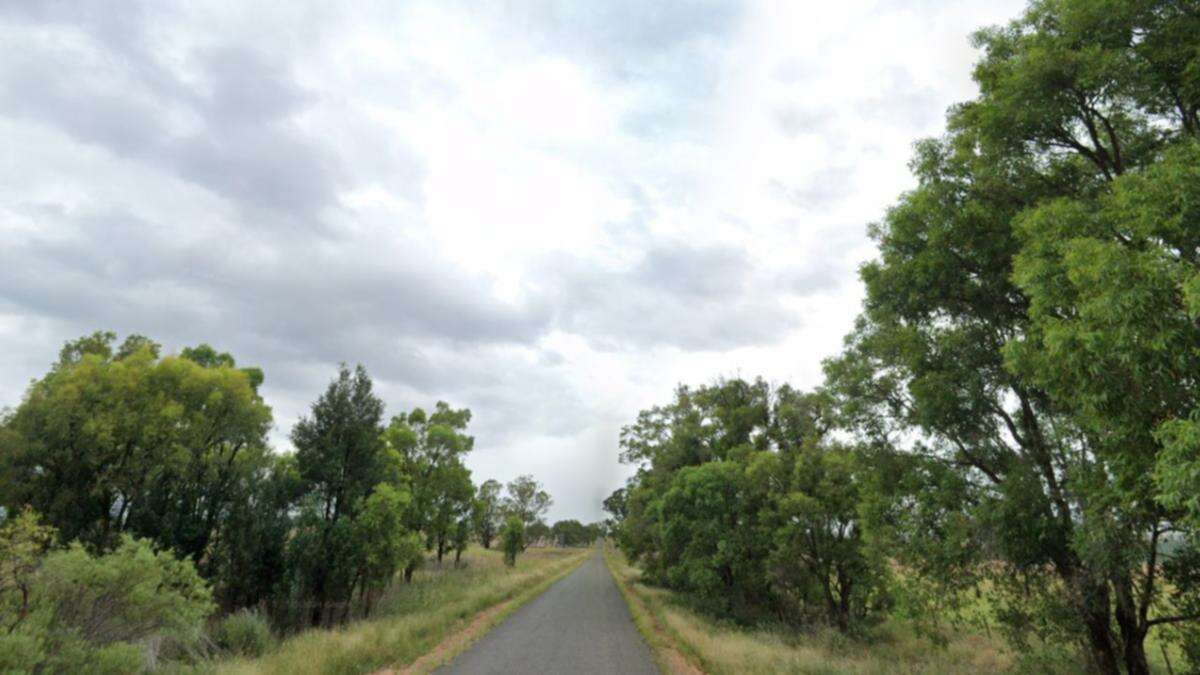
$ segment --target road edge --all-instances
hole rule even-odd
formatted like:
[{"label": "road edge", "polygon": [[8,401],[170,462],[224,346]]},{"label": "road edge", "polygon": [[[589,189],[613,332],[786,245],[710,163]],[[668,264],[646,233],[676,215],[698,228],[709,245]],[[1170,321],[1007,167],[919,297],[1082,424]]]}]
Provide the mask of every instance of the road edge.
[{"label": "road edge", "polygon": [[398,664],[376,671],[374,675],[423,675],[451,662],[521,607],[547,591],[552,586],[580,567],[593,554],[587,553],[563,563],[562,568],[553,572],[546,578],[524,589],[519,590],[512,596],[485,608],[466,621],[465,627],[448,635],[440,642],[408,664]]},{"label": "road edge", "polygon": [[706,671],[701,666],[701,659],[666,623],[655,605],[636,591],[630,578],[618,570],[618,556],[624,556],[607,543],[603,547],[604,563],[624,599],[637,630],[650,648],[660,671],[671,675],[705,675]]}]

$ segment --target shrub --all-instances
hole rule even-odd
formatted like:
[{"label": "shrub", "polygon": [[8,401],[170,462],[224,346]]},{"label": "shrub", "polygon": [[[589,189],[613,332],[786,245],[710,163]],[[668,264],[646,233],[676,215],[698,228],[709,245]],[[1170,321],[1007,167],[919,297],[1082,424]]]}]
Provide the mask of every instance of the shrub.
[{"label": "shrub", "polygon": [[221,650],[233,654],[250,657],[258,657],[270,650],[275,642],[267,620],[257,612],[252,610],[242,610],[224,617],[214,628],[212,635],[214,641]]},{"label": "shrub", "polygon": [[203,620],[212,610],[211,593],[189,560],[176,559],[170,552],[155,552],[147,541],[124,537],[113,552],[93,556],[77,543],[59,551],[46,548],[54,531],[39,524],[35,514],[28,511],[0,526],[0,672],[61,672],[126,673],[144,670],[154,663],[153,647],[167,641],[184,647],[198,643]]}]

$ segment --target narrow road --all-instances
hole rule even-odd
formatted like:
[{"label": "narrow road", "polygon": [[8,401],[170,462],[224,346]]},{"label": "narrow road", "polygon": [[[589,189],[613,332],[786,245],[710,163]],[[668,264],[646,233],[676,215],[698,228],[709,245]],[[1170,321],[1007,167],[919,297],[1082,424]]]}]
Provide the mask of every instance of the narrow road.
[{"label": "narrow road", "polygon": [[574,673],[586,675],[613,674],[658,674],[649,649],[636,629],[624,600],[604,563],[601,552],[597,551],[580,567],[509,617],[438,673],[471,675],[478,674],[503,674]]}]

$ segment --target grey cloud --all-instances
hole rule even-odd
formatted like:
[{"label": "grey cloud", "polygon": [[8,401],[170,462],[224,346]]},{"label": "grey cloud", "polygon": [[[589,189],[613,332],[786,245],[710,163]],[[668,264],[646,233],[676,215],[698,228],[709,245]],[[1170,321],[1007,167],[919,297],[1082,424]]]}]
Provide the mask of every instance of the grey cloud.
[{"label": "grey cloud", "polygon": [[778,179],[770,181],[770,187],[794,206],[811,211],[823,210],[848,197],[854,192],[854,168],[841,166],[823,169],[800,185],[789,185]]},{"label": "grey cloud", "polygon": [[[164,57],[143,45],[142,28],[128,20],[113,24],[79,18],[89,39],[83,46],[64,47],[61,40],[9,25],[8,30],[15,38],[5,50],[6,64],[0,71],[0,114],[54,127],[81,142],[105,148],[117,155],[146,162],[224,197],[262,225],[273,223],[319,230],[325,227],[319,217],[336,203],[336,194],[343,172],[336,155],[302,132],[291,120],[315,99],[301,88],[283,63],[252,47],[227,44],[188,55],[204,81],[188,84],[163,61]],[[72,27],[65,23],[53,29],[70,35]],[[63,19],[67,14],[40,18]]]},{"label": "grey cloud", "polygon": [[[149,223],[130,213],[119,211],[70,217],[59,208],[29,207],[47,235],[8,236],[0,253],[0,297],[35,312],[86,317],[99,325],[125,324],[139,317],[162,317],[163,326],[208,322],[214,330],[224,322],[289,341],[322,347],[322,336],[336,335],[335,344],[363,329],[373,332],[358,348],[376,340],[386,344],[397,338],[436,338],[462,344],[531,342],[545,331],[550,319],[549,309],[536,304],[508,305],[492,298],[487,280],[460,272],[410,241],[381,246],[379,242],[349,241],[334,243],[299,236],[272,242],[226,240],[217,235],[180,239],[160,223]],[[336,345],[324,345],[319,355],[340,361],[353,353],[335,354]],[[254,247],[268,245],[270,255],[258,256]]]},{"label": "grey cloud", "polygon": [[680,242],[657,242],[650,245],[636,264],[616,272],[572,257],[559,257],[546,262],[544,278],[553,284],[559,326],[586,337],[598,348],[612,350],[667,346],[690,350],[714,350],[775,343],[798,325],[798,317],[781,303],[780,291],[788,291],[773,277],[758,271],[744,249],[719,246],[698,246]]},{"label": "grey cloud", "polygon": [[861,101],[858,105],[859,112],[867,116],[886,121],[906,129],[926,129],[941,119],[946,104],[941,94],[931,87],[917,84],[911,73],[901,68],[891,68],[886,73],[886,81],[877,94]]}]

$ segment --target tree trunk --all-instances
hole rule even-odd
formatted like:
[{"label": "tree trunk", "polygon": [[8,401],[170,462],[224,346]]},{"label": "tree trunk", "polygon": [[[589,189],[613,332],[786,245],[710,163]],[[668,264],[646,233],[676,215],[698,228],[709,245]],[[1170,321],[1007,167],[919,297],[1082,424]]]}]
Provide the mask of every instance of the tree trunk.
[{"label": "tree trunk", "polygon": [[1136,603],[1133,597],[1132,585],[1127,577],[1115,583],[1117,596],[1116,617],[1122,640],[1122,654],[1128,675],[1150,675],[1144,644],[1146,629],[1139,620]]},{"label": "tree trunk", "polygon": [[1122,675],[1117,654],[1110,628],[1110,617],[1108,591],[1104,584],[1092,589],[1090,596],[1084,599],[1083,615],[1088,637],[1088,646],[1097,670],[1104,675]]}]

